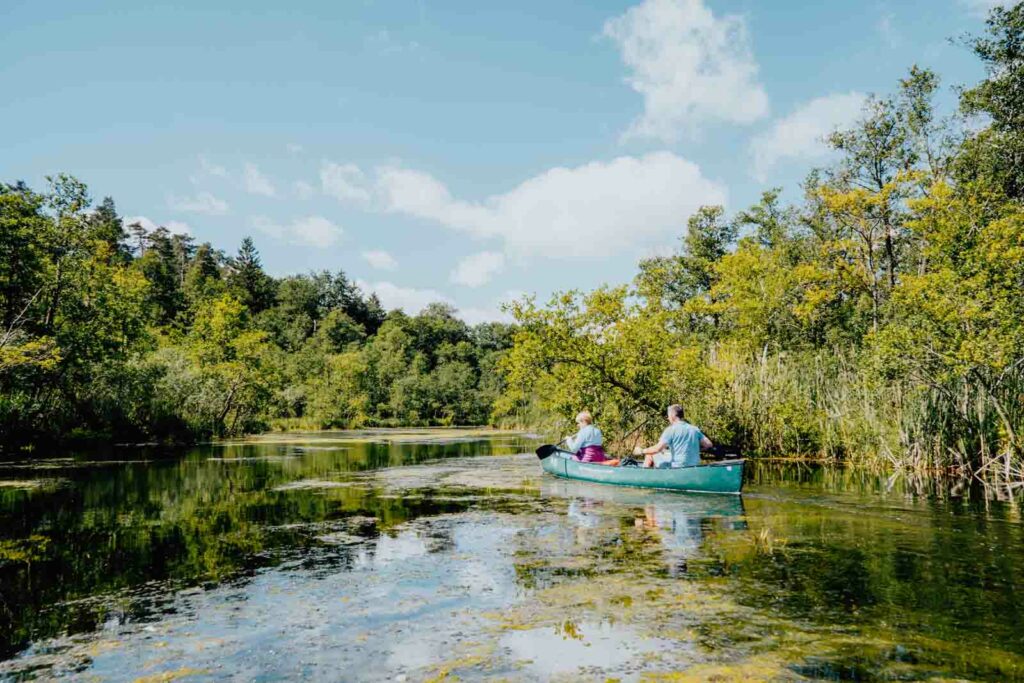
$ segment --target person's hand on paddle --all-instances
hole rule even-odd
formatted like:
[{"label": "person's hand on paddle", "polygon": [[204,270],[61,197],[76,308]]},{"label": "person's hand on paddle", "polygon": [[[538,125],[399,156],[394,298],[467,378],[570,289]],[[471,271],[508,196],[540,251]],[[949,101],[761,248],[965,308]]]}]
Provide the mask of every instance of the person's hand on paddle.
[{"label": "person's hand on paddle", "polygon": [[636,456],[640,456],[644,455],[642,447],[638,446],[635,446],[632,452],[632,455]]}]

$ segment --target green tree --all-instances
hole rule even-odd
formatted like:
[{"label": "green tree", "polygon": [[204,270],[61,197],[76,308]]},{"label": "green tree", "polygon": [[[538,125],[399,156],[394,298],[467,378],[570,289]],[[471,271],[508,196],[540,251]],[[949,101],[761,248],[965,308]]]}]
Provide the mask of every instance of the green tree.
[{"label": "green tree", "polygon": [[259,254],[251,237],[245,237],[235,258],[231,260],[229,274],[227,280],[230,287],[253,314],[259,313],[271,307],[274,303],[276,294],[274,281],[264,272]]},{"label": "green tree", "polygon": [[160,227],[148,234],[145,239],[147,247],[144,253],[137,261],[137,266],[150,284],[149,295],[149,303],[154,320],[161,325],[170,325],[185,308],[185,298],[182,285],[180,248],[171,234],[166,228]]},{"label": "green tree", "polygon": [[106,244],[112,257],[123,263],[127,262],[131,256],[126,243],[127,237],[121,217],[118,215],[114,201],[111,197],[106,197],[87,218],[89,238]]},{"label": "green tree", "polygon": [[224,287],[217,258],[212,246],[208,243],[204,243],[197,248],[191,262],[186,271],[182,288],[187,305],[191,308],[196,307],[200,302],[223,293]]},{"label": "green tree", "polygon": [[985,67],[987,78],[977,85],[964,91],[961,96],[961,107],[967,115],[985,114],[992,123],[972,137],[967,144],[964,156],[957,166],[957,174],[961,181],[981,180],[992,187],[998,187],[1008,198],[1024,199],[1024,4],[1018,2],[1009,7],[993,7],[987,19],[985,35],[970,38],[969,45]]}]

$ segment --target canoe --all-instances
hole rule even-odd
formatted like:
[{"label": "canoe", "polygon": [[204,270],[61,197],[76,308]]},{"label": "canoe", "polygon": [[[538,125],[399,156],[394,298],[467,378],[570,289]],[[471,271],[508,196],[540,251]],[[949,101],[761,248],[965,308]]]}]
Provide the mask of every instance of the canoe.
[{"label": "canoe", "polygon": [[733,460],[697,466],[665,469],[634,467],[616,467],[580,462],[559,452],[541,460],[543,469],[549,473],[562,478],[614,485],[679,491],[728,494],[740,494],[742,485],[743,459]]}]

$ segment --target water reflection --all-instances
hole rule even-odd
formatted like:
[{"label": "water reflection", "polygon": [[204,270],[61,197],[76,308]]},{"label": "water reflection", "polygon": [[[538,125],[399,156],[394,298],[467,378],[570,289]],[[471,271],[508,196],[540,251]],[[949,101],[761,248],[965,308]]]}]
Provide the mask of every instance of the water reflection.
[{"label": "water reflection", "polygon": [[[604,524],[621,528],[623,510],[635,529],[660,542],[663,552],[665,569],[669,576],[676,578],[686,576],[689,570],[689,560],[703,556],[702,545],[706,536],[714,533],[716,529],[739,531],[747,529],[742,496],[698,495],[682,495],[673,492],[653,491],[624,487],[614,487],[549,478],[543,481],[541,486],[542,496],[568,498],[567,517],[579,528],[596,528]],[[620,535],[615,542],[626,543]],[[704,561],[703,570],[708,571],[708,564]]]},{"label": "water reflection", "polygon": [[525,440],[442,431],[421,436],[388,432],[365,444],[350,433],[269,437],[250,444],[198,448],[179,458],[144,452],[137,463],[120,452],[101,458],[53,459],[38,470],[23,462],[0,466],[0,479],[37,477],[61,484],[0,491],[0,661],[0,678],[81,672],[112,681],[142,675],[174,677],[192,670],[216,677],[338,678],[338,671],[357,679],[446,676],[543,680],[554,677],[634,680],[643,675],[694,679],[922,680],[933,679],[1012,680],[1024,677],[1024,531],[1017,506],[964,496],[952,498],[885,478],[802,466],[753,465],[744,497],[646,491],[555,479],[540,472]]},{"label": "water reflection", "polygon": [[[0,488],[0,659],[12,656],[29,642],[61,633],[90,632],[111,619],[111,605],[89,598],[114,591],[130,591],[117,619],[149,619],[148,603],[133,599],[130,589],[155,582],[169,582],[178,587],[250,575],[263,567],[274,566],[338,538],[310,536],[303,525],[360,518],[372,520],[341,532],[371,539],[416,517],[463,511],[469,504],[449,499],[388,497],[358,477],[358,473],[437,459],[524,452],[533,442],[513,435],[485,436],[453,430],[352,432],[264,438],[249,442],[202,446],[183,455],[158,449],[120,450],[76,456],[0,463],[0,480],[24,480],[40,473],[64,483],[52,488]],[[289,490],[298,481],[326,483]]]}]

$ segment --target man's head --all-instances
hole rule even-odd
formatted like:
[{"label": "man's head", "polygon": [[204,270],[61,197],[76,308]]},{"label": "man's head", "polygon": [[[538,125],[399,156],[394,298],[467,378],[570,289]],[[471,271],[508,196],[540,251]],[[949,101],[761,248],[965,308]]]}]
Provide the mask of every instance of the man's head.
[{"label": "man's head", "polygon": [[667,412],[668,421],[675,423],[684,419],[684,411],[682,406],[678,404],[673,404],[668,407]]},{"label": "man's head", "polygon": [[584,410],[579,413],[576,417],[576,423],[581,427],[592,424],[593,420],[592,415],[588,411]]}]

